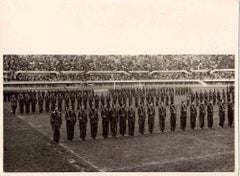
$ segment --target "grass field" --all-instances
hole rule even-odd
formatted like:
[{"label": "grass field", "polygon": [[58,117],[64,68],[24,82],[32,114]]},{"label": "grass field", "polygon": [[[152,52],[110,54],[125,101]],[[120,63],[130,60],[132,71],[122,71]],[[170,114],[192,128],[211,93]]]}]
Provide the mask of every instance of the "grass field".
[{"label": "grass field", "polygon": [[[10,112],[10,107],[9,103],[4,103],[4,170],[7,171],[114,171],[144,171],[178,172],[195,171],[234,171],[234,128],[227,127],[227,119],[226,117],[224,129],[218,126],[218,106],[214,106],[214,124],[212,129],[207,128],[207,121],[205,117],[205,126],[203,130],[199,129],[198,119],[197,122],[197,129],[193,131],[189,129],[189,113],[187,121],[187,130],[183,132],[179,129],[180,115],[178,106],[177,123],[177,128],[175,132],[170,132],[169,107],[167,110],[166,129],[166,133],[160,133],[158,123],[158,113],[156,113],[154,134],[148,134],[147,120],[145,124],[145,135],[139,135],[137,120],[135,128],[136,133],[134,137],[129,136],[123,137],[120,136],[103,139],[102,135],[101,120],[99,125],[97,141],[90,138],[90,128],[88,123],[87,139],[83,143],[79,138],[79,133],[78,122],[75,127],[75,137],[73,142],[68,141],[66,135],[66,126],[64,120],[61,129],[61,137],[60,144],[56,145],[51,142],[52,132],[49,122],[49,114],[45,113],[41,114],[17,115],[13,116]],[[176,100],[178,105],[182,97],[178,97]]]}]

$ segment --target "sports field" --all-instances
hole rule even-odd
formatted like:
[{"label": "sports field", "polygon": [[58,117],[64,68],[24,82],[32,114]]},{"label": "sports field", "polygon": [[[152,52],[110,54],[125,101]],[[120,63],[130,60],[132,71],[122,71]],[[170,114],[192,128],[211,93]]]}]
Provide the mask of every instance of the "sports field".
[{"label": "sports field", "polygon": [[90,125],[88,122],[87,138],[85,142],[80,141],[78,123],[75,125],[75,137],[72,143],[67,140],[65,120],[63,120],[63,124],[61,128],[61,137],[60,144],[54,144],[51,139],[52,137],[52,131],[49,122],[50,114],[44,113],[28,114],[18,115],[12,116],[9,103],[4,103],[4,171],[101,171],[149,171],[171,172],[200,171],[234,171],[234,128],[228,127],[227,122],[227,116],[226,116],[224,129],[218,126],[218,106],[214,105],[214,124],[212,129],[207,129],[207,120],[205,117],[205,126],[203,130],[199,129],[199,124],[197,119],[197,127],[194,131],[189,129],[189,107],[188,111],[187,126],[186,131],[179,130],[180,114],[179,102],[184,98],[180,96],[176,99],[177,105],[177,124],[175,133],[170,131],[169,108],[167,108],[166,129],[166,133],[159,132],[158,117],[157,109],[156,112],[154,134],[149,134],[148,129],[147,120],[145,124],[145,135],[138,134],[138,124],[136,118],[135,132],[135,136],[124,136],[110,137],[107,139],[103,139],[102,135],[101,120],[99,122],[98,135],[96,140],[90,139]]}]

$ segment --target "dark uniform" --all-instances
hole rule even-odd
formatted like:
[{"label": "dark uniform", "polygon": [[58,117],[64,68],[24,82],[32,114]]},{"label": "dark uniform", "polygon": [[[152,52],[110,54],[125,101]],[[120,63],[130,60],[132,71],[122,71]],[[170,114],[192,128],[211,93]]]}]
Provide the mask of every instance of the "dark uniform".
[{"label": "dark uniform", "polygon": [[206,113],[205,111],[205,107],[203,103],[201,103],[199,109],[199,120],[200,128],[203,129],[204,125],[205,117],[205,113]]},{"label": "dark uniform", "polygon": [[153,104],[151,103],[148,108],[147,110],[148,116],[148,122],[149,132],[152,133],[153,133],[154,127],[155,112],[155,110]]},{"label": "dark uniform", "polygon": [[48,92],[45,97],[45,111],[48,112],[49,112],[50,100],[50,96]]},{"label": "dark uniform", "polygon": [[87,117],[87,113],[88,113],[86,109],[82,110],[80,107],[80,110],[78,114],[79,125],[80,133],[80,137],[84,142],[86,135],[86,131],[88,119]]},{"label": "dark uniform", "polygon": [[196,106],[192,103],[190,107],[190,125],[191,129],[193,129],[194,131],[196,124],[197,110]]},{"label": "dark uniform", "polygon": [[139,131],[143,136],[144,132],[145,120],[146,119],[145,110],[142,104],[143,103],[141,103],[138,109],[138,113],[139,121],[138,119],[139,127]]},{"label": "dark uniform", "polygon": [[52,112],[50,120],[50,123],[52,127],[53,131],[53,138],[56,143],[58,143],[60,138],[60,128],[62,123],[61,112],[57,110],[59,109],[56,106],[56,109]]},{"label": "dark uniform", "polygon": [[213,91],[213,105],[217,104],[216,103],[216,99],[217,97],[215,89]]},{"label": "dark uniform", "polygon": [[133,136],[135,131],[135,109],[134,111],[133,107],[130,107],[128,111],[128,131],[130,136]]},{"label": "dark uniform", "polygon": [[211,100],[207,107],[207,112],[208,126],[210,128],[212,128],[213,124],[213,106],[211,102]]},{"label": "dark uniform", "polygon": [[182,129],[184,131],[186,127],[187,112],[187,108],[185,104],[182,102],[181,106],[181,110],[180,125],[180,129]]},{"label": "dark uniform", "polygon": [[222,128],[224,126],[225,116],[225,110],[224,103],[222,102],[220,102],[219,107],[219,124]]},{"label": "dark uniform", "polygon": [[71,105],[69,110],[66,110],[65,116],[66,122],[67,136],[68,140],[72,141],[74,137],[74,128],[77,120],[76,116],[76,112],[75,114],[74,109],[73,111]]},{"label": "dark uniform", "polygon": [[12,113],[15,115],[16,110],[17,106],[17,99],[14,94],[11,98],[11,103]]},{"label": "dark uniform", "polygon": [[166,112],[166,108],[162,105],[160,105],[159,110],[159,128],[161,132],[164,132],[165,128],[165,124]]},{"label": "dark uniform", "polygon": [[126,132],[126,124],[127,116],[127,112],[124,106],[121,106],[120,110],[119,108],[119,131],[122,136],[124,136]]},{"label": "dark uniform", "polygon": [[231,128],[232,127],[234,116],[234,106],[231,100],[228,104],[228,124]]},{"label": "dark uniform", "polygon": [[118,117],[118,113],[115,107],[113,105],[110,111],[110,115],[109,113],[110,117],[110,120],[111,134],[114,138],[115,137],[117,133],[117,129]]},{"label": "dark uniform", "polygon": [[27,93],[25,97],[25,101],[26,113],[29,114],[30,110],[30,103],[31,99],[28,93]]},{"label": "dark uniform", "polygon": [[176,126],[176,106],[172,104],[170,106],[170,110],[171,116],[170,117],[171,131],[174,131]]},{"label": "dark uniform", "polygon": [[43,98],[41,94],[38,98],[38,102],[39,112],[42,113],[43,111]]},{"label": "dark uniform", "polygon": [[102,124],[102,131],[103,129],[102,136],[105,138],[107,138],[109,133],[109,111],[108,109],[104,107],[101,112]]},{"label": "dark uniform", "polygon": [[91,111],[90,109],[89,115],[90,121],[91,137],[94,139],[95,139],[97,135],[98,126],[99,116],[98,118],[98,113],[94,107]]},{"label": "dark uniform", "polygon": [[25,113],[24,112],[24,109],[25,99],[22,93],[21,95],[20,93],[19,98],[19,109],[21,114]]},{"label": "dark uniform", "polygon": [[53,93],[50,97],[51,105],[51,110],[53,111],[56,105],[56,98],[54,94]]},{"label": "dark uniform", "polygon": [[61,112],[62,110],[62,103],[63,99],[61,94],[59,94],[58,97],[58,107]]},{"label": "dark uniform", "polygon": [[35,94],[33,94],[31,98],[32,110],[33,113],[37,112],[36,111],[36,107],[37,99]]}]

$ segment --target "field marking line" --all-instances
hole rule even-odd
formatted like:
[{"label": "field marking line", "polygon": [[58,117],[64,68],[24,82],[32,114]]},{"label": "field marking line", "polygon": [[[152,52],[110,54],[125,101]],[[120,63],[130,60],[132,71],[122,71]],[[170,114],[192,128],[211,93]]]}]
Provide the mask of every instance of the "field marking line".
[{"label": "field marking line", "polygon": [[132,169],[141,167],[145,167],[157,165],[171,164],[179,162],[188,161],[199,159],[207,159],[219,157],[227,155],[231,155],[235,153],[234,152],[220,153],[219,152],[214,154],[209,155],[205,155],[197,157],[193,157],[189,158],[185,157],[179,157],[178,159],[171,162],[171,161],[158,162],[142,164],[136,165],[132,167],[125,167],[113,169],[106,170],[109,172],[121,171],[121,170],[123,171],[127,169]]},{"label": "field marking line", "polygon": [[[71,153],[76,157],[82,160],[93,168],[97,170],[97,171],[104,172],[104,170],[102,170],[90,162],[86,160],[86,159],[82,157],[71,149],[66,145],[62,143],[58,143],[60,144],[57,146],[61,146],[64,149]],[[53,138],[43,131],[37,128],[37,126],[30,122],[26,120],[26,118],[18,114],[15,114],[16,118],[17,117],[26,123],[30,126],[35,130],[46,137],[52,140],[53,140]],[[68,163],[70,164],[75,166],[77,164]],[[9,112],[9,109],[8,108],[4,108],[7,109]],[[81,166],[76,167],[78,168]]]}]

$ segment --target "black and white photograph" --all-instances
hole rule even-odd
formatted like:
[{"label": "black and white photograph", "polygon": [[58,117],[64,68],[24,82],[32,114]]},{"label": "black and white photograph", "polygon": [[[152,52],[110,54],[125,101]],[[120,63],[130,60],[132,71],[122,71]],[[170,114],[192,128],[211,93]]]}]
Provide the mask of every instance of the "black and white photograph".
[{"label": "black and white photograph", "polygon": [[4,75],[4,171],[77,171],[148,172],[211,171],[234,171],[234,128],[235,80],[235,55],[229,55],[3,55]]},{"label": "black and white photograph", "polygon": [[1,0],[0,5],[0,106],[2,107],[0,125],[0,176],[59,175],[65,176],[86,175],[160,175],[166,176],[185,175],[214,175],[235,176],[239,174],[239,62],[239,0],[100,0],[53,0],[49,1],[13,0]]}]

